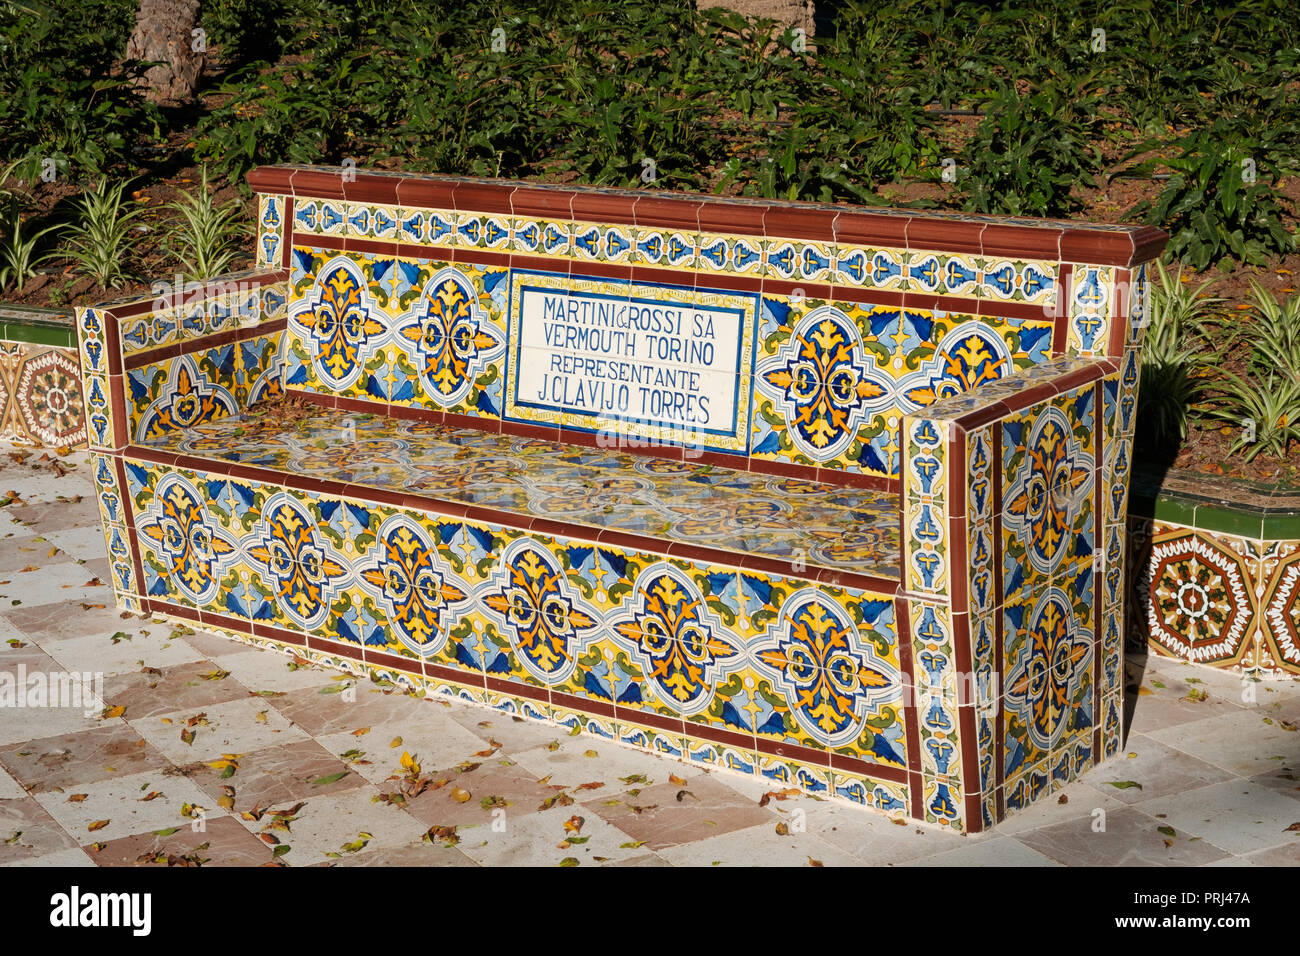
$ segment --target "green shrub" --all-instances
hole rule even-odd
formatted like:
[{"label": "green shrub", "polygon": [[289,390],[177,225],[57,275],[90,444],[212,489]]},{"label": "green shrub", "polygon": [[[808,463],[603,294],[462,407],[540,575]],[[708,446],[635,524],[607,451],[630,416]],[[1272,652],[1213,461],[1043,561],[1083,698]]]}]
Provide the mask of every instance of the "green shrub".
[{"label": "green shrub", "polygon": [[[1286,255],[1294,249],[1296,238],[1285,222],[1286,209],[1276,186],[1276,171],[1271,162],[1280,154],[1259,141],[1246,139],[1238,120],[1219,120],[1208,128],[1194,130],[1176,142],[1177,155],[1157,161],[1172,170],[1172,176],[1153,202],[1140,205],[1136,211],[1171,232],[1167,253],[1199,270],[1216,263],[1224,265],[1234,259],[1250,264],[1262,264],[1275,255]],[[1143,168],[1152,169],[1158,162],[1151,161]]]},{"label": "green shrub", "polygon": [[1207,370],[1221,354],[1221,348],[1213,344],[1222,328],[1216,309],[1224,300],[1207,294],[1214,282],[1207,279],[1194,287],[1184,282],[1182,266],[1172,275],[1160,262],[1151,265],[1154,278],[1151,287],[1149,322],[1145,330],[1137,417],[1140,447],[1150,450],[1168,450],[1186,438],[1190,413],[1205,396],[1208,385]]},{"label": "green shrub", "polygon": [[0,116],[4,117],[4,135],[0,139],[0,159],[24,159],[24,174],[30,179],[40,172],[41,159],[53,156],[67,174],[69,166],[97,172],[124,159],[141,135],[155,133],[162,114],[139,95],[132,83],[141,64],[120,62],[138,5],[130,0],[113,0],[92,4],[55,0],[9,0],[0,22]]},{"label": "green shrub", "polygon": [[1078,207],[1078,199],[1070,194],[1073,186],[1089,184],[1102,167],[1101,152],[1095,141],[1103,132],[1096,111],[1101,99],[1085,80],[1082,90],[1075,90],[1073,82],[1050,77],[1022,96],[1012,87],[1003,87],[993,98],[968,147],[968,159],[960,174],[965,181],[965,210],[970,212],[1059,217]]},{"label": "green shrub", "polygon": [[123,195],[127,185],[125,180],[110,188],[105,180],[101,180],[95,189],[84,192],[77,202],[78,220],[70,227],[65,252],[74,261],[74,272],[93,278],[103,289],[118,288],[134,275],[129,264],[129,243],[131,223],[141,210],[132,207],[129,200],[124,201]]}]

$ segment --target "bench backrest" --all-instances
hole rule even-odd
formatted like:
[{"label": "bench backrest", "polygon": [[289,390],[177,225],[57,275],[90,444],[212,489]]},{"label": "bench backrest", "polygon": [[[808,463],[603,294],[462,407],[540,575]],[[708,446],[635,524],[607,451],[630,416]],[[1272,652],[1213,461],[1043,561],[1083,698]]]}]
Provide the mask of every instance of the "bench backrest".
[{"label": "bench backrest", "polygon": [[1157,230],[557,186],[308,167],[263,167],[248,177],[259,196],[258,264],[289,270],[288,321],[283,350],[283,386],[352,408],[669,455],[681,454],[752,469],[897,489],[900,417],[946,396],[1061,354],[1119,355],[1124,347],[1131,288],[1161,235]]}]

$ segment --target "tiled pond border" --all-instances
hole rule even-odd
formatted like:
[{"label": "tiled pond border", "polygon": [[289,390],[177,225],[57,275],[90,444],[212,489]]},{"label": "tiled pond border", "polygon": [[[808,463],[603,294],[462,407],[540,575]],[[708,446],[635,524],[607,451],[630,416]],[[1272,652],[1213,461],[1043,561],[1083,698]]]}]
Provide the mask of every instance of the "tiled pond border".
[{"label": "tiled pond border", "polygon": [[1264,485],[1240,479],[1220,478],[1174,469],[1162,474],[1135,472],[1128,519],[1133,574],[1128,629],[1130,646],[1136,650],[1148,645],[1153,652],[1262,679],[1300,678],[1300,488]]},{"label": "tiled pond border", "polygon": [[52,447],[85,446],[87,438],[82,381],[72,311],[0,304],[0,439],[18,444]]}]

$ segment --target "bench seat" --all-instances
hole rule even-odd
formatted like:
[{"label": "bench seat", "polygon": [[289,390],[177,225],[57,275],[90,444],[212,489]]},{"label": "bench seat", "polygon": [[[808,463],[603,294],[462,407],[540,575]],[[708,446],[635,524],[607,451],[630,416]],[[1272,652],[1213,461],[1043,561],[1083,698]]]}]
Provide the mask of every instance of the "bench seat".
[{"label": "bench seat", "polygon": [[900,572],[899,495],[885,491],[836,485],[616,451],[366,414],[343,417],[330,408],[287,420],[274,402],[187,429],[170,431],[143,444],[155,449],[232,465],[251,466],[283,473],[291,482],[302,478],[348,484],[359,498],[369,489],[492,510],[506,523],[525,528],[536,519],[556,520],[598,531],[617,531],[663,539],[665,553],[671,541],[732,553],[736,564],[747,555],[802,561],[810,568],[836,569],[896,580]]}]

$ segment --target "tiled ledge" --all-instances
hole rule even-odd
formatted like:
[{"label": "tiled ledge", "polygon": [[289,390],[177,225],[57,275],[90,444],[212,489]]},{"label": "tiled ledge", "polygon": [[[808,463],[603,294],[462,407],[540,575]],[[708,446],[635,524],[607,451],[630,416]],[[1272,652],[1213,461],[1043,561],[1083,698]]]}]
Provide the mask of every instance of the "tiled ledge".
[{"label": "tiled ledge", "polygon": [[0,341],[20,342],[69,348],[76,348],[76,337],[74,325],[74,314],[72,310],[55,309],[0,303]]},{"label": "tiled ledge", "polygon": [[1161,476],[1147,474],[1135,469],[1129,514],[1207,530],[1266,540],[1300,539],[1300,488],[1283,485],[1271,485],[1241,479],[1209,476],[1180,469],[1173,469]]},{"label": "tiled ledge", "polygon": [[910,210],[601,188],[388,172],[364,172],[353,168],[285,165],[258,167],[248,174],[249,185],[258,193],[394,205],[416,208],[470,209],[479,214],[556,217],[630,225],[833,242],[882,244],[901,249],[935,249],[998,257],[1051,258],[1128,268],[1157,256],[1167,238],[1160,229],[1059,221],[927,212],[916,216]]},{"label": "tiled ledge", "polygon": [[1134,473],[1129,514],[1129,538],[1134,570],[1129,619],[1129,638],[1134,647],[1145,645],[1157,653],[1265,679],[1300,678],[1300,488],[1213,477],[1176,469],[1161,475]]}]

